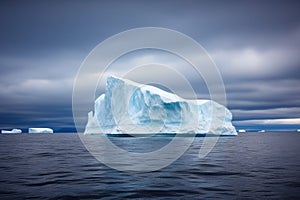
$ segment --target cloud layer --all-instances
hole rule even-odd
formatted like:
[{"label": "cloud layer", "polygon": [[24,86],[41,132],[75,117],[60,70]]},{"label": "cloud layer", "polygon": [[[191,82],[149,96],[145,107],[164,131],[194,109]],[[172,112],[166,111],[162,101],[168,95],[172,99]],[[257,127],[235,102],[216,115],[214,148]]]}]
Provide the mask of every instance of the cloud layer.
[{"label": "cloud layer", "polygon": [[[203,46],[219,68],[224,81],[227,94],[227,105],[233,112],[235,124],[238,128],[274,128],[295,129],[299,124],[300,112],[300,56],[300,16],[299,11],[300,5],[298,1],[283,1],[261,2],[233,1],[226,2],[186,1],[98,1],[53,2],[19,1],[1,1],[0,6],[0,25],[2,29],[0,33],[0,90],[0,128],[12,128],[16,127],[27,128],[31,126],[48,126],[63,130],[71,130],[74,126],[72,116],[72,92],[73,82],[79,67],[91,50],[100,42],[112,35],[125,30],[138,27],[153,26],[169,28],[182,32],[193,38]],[[123,65],[135,65],[139,63],[157,61],[174,67],[186,74],[200,98],[209,98],[208,92],[202,79],[196,77],[188,70],[189,66],[165,54],[161,54],[153,51],[146,51],[139,54],[125,57],[111,73],[122,74],[125,69]],[[168,77],[172,86],[180,90],[180,85]],[[183,96],[189,96],[182,91]],[[157,76],[154,71],[152,76]]]}]

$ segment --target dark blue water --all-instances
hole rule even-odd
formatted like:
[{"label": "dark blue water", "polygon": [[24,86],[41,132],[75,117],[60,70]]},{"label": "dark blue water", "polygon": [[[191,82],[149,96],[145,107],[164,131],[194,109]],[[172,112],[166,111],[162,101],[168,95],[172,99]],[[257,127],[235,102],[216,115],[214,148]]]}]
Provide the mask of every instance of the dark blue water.
[{"label": "dark blue water", "polygon": [[[145,173],[133,173],[121,172],[108,168],[92,157],[82,144],[77,134],[46,134],[0,135],[0,199],[116,199],[120,198],[133,199],[211,199],[300,199],[300,134],[289,132],[274,133],[251,133],[241,134],[237,137],[221,137],[212,152],[205,159],[199,159],[197,155],[203,138],[196,138],[189,150],[178,160],[171,165],[158,171]],[[134,146],[135,138],[113,138],[120,143],[129,143]],[[152,140],[168,142],[170,138],[159,137]]]}]

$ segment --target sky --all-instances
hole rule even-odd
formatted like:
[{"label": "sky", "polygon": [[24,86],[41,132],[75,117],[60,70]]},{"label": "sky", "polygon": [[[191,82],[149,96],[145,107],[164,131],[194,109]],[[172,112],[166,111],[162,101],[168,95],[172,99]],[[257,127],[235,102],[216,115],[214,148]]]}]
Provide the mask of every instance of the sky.
[{"label": "sky", "polygon": [[[233,122],[237,129],[257,130],[261,129],[272,130],[295,130],[300,128],[300,3],[296,1],[174,1],[169,0],[159,1],[55,1],[10,1],[2,0],[0,4],[0,106],[0,129],[39,127],[52,127],[56,132],[75,131],[72,113],[72,97],[73,83],[80,65],[92,49],[101,42],[111,36],[128,29],[144,27],[161,27],[175,30],[183,33],[191,37],[204,47],[221,72],[226,90],[227,100],[227,107],[233,112]],[[156,52],[145,52],[142,57],[150,58],[163,56]],[[192,85],[196,87],[203,85],[200,80]],[[125,62],[129,62],[138,57],[129,57]]]}]

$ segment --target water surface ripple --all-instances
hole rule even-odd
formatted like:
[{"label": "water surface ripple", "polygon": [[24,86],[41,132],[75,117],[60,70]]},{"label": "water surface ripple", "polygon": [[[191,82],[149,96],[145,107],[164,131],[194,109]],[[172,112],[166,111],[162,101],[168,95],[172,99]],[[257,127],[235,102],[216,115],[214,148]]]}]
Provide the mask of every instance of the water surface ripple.
[{"label": "water surface ripple", "polygon": [[[290,132],[268,133],[251,133],[241,134],[237,137],[221,137],[212,152],[204,159],[199,159],[197,155],[203,138],[196,138],[189,150],[178,160],[171,165],[156,172],[140,173],[127,173],[108,168],[92,157],[82,144],[77,134],[36,134],[0,135],[0,199],[117,199],[121,198],[128,199],[217,199],[300,199],[300,134]],[[113,138],[113,142],[131,151],[137,150],[139,152],[148,147],[152,150],[155,146],[160,147],[169,142],[170,138],[159,137],[140,141],[134,138]]]}]

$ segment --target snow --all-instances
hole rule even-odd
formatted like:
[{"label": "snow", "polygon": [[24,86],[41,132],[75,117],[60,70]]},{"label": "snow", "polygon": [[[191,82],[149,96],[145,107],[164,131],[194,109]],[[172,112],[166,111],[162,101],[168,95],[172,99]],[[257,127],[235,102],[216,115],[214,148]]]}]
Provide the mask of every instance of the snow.
[{"label": "snow", "polygon": [[225,107],[211,100],[187,100],[180,97],[175,94],[170,93],[153,86],[140,84],[132,81],[116,77],[111,76],[107,78],[105,94],[100,95],[95,101],[95,114],[92,112],[89,113],[88,122],[86,127],[85,134],[100,133],[189,133],[206,133],[222,135],[238,135],[231,122],[232,118],[231,112]]},{"label": "snow", "polygon": [[2,131],[0,132],[5,134],[6,132],[6,134],[9,133],[22,133],[22,130],[20,129],[12,129],[11,131],[7,130],[0,130]]},{"label": "snow", "polygon": [[29,128],[28,131],[28,133],[53,133],[53,130],[50,128]]}]

